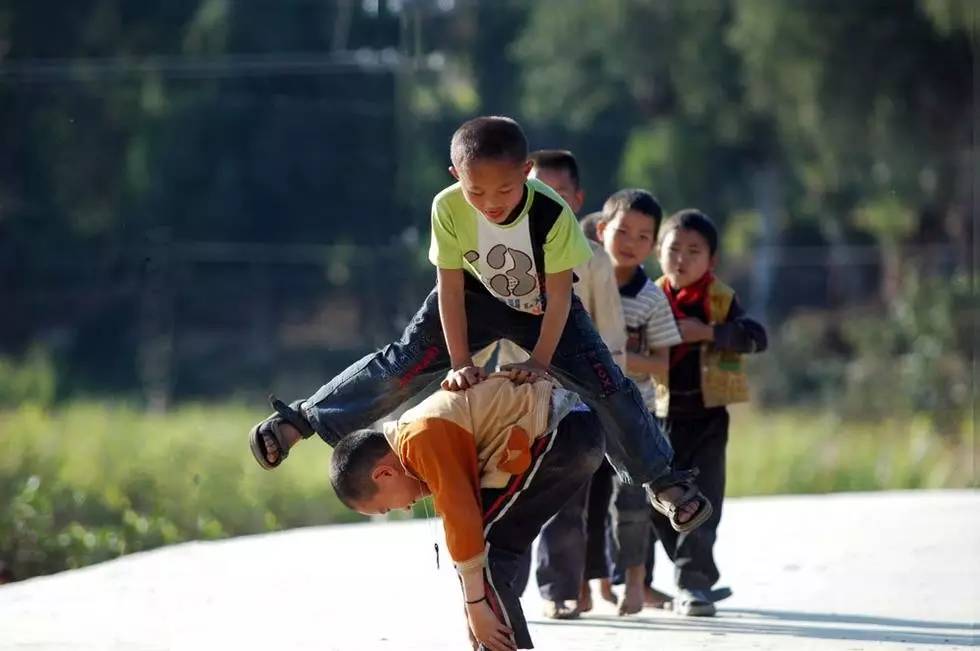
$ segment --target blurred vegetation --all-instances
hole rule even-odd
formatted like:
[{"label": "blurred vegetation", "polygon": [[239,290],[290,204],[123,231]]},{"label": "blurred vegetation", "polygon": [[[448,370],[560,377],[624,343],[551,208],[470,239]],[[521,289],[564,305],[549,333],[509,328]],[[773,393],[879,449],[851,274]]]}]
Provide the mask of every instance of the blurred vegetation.
[{"label": "blurred vegetation", "polygon": [[[0,354],[19,356],[41,343],[58,367],[58,397],[123,394],[155,404],[232,393],[262,396],[273,377],[297,370],[327,377],[348,359],[394,337],[433,281],[424,258],[431,196],[447,184],[447,141],[460,120],[485,112],[520,118],[534,147],[563,147],[579,155],[589,210],[624,184],[652,189],[668,212],[696,205],[741,241],[732,244],[752,271],[729,277],[751,310],[776,326],[802,308],[887,310],[907,272],[939,278],[972,274],[972,205],[977,168],[973,140],[976,3],[965,0],[832,0],[816,3],[733,0],[687,3],[646,0],[436,1],[284,0],[280,2],[81,0],[70,5],[41,0],[0,5],[0,275],[6,312],[0,323]],[[301,340],[288,334],[292,323],[335,308],[337,298],[357,308],[359,342]],[[823,258],[799,264],[794,250],[825,249]],[[872,251],[871,259],[852,259],[850,246]]]},{"label": "blurred vegetation", "polygon": [[726,495],[733,496],[903,489],[980,488],[975,469],[980,458],[970,426],[964,419],[953,434],[939,436],[928,419],[919,417],[890,417],[875,421],[851,422],[832,412],[817,410],[761,410],[752,407],[738,406],[732,409],[732,422],[728,450]]},{"label": "blurred vegetation", "polygon": [[0,514],[0,555],[20,578],[67,569],[162,545],[193,539],[211,539],[306,525],[357,520],[356,514],[342,507],[330,489],[327,474],[328,447],[314,442],[289,461],[290,471],[270,473],[260,469],[248,451],[245,436],[251,425],[264,415],[237,405],[187,405],[168,414],[151,414],[130,405],[79,402],[52,409],[29,403],[0,412],[0,438],[5,444],[0,464],[0,494],[5,495]]},{"label": "blurred vegetation", "polygon": [[976,485],[975,399],[978,309],[974,252],[977,3],[970,0],[876,0],[667,2],[663,0],[333,0],[229,1],[38,0],[0,4],[0,470],[0,557],[23,578],[168,543],[349,519],[325,484],[326,445],[290,458],[290,472],[264,473],[246,452],[244,434],[260,414],[251,407],[271,389],[284,396],[305,395],[352,360],[396,336],[434,281],[425,256],[431,196],[447,184],[448,139],[458,122],[478,114],[509,114],[521,120],[534,148],[569,148],[579,156],[588,212],[623,185],[650,188],[669,212],[696,205],[714,218],[723,232],[721,274],[770,330],[770,351],[751,360],[756,404],[734,418],[730,473],[732,494]]}]

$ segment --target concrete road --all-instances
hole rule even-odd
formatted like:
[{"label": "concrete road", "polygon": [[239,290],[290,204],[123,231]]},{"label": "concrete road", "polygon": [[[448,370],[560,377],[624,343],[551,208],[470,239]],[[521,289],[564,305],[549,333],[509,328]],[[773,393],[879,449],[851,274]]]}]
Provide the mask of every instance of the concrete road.
[{"label": "concrete road", "polygon": [[[293,649],[385,651],[467,649],[456,579],[443,550],[442,570],[434,569],[432,541],[442,534],[432,522],[414,521],[314,528],[207,543],[191,543],[134,555],[96,566],[0,587],[0,649],[34,650]],[[727,501],[717,551],[723,581],[736,591],[714,618],[683,618],[659,610],[621,619],[606,605],[574,622],[553,622],[540,617],[541,604],[533,585],[524,600],[537,648],[568,651],[673,649],[958,649],[978,646],[980,611],[980,490],[733,499]],[[670,566],[660,558],[655,584],[663,590],[672,587]]]}]

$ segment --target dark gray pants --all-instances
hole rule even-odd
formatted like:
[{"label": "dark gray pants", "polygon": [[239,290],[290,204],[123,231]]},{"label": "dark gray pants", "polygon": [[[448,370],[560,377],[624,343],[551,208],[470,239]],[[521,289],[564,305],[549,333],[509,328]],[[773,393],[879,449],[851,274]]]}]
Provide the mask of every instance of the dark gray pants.
[{"label": "dark gray pants", "polygon": [[511,628],[518,648],[533,648],[526,621],[520,604],[519,581],[524,559],[532,542],[541,529],[588,480],[602,461],[604,450],[604,443],[597,417],[588,410],[573,411],[562,420],[555,432],[536,440],[532,446],[532,462],[527,472],[513,477],[505,488],[481,490],[488,555],[484,578],[489,604],[500,619]]},{"label": "dark gray pants", "polygon": [[541,598],[552,601],[577,600],[582,581],[595,578],[608,578],[610,573],[606,544],[606,529],[608,521],[613,474],[611,466],[604,461],[593,476],[543,528],[537,546],[536,577]]},{"label": "dark gray pants", "polygon": [[690,534],[680,534],[673,530],[668,520],[658,513],[654,514],[653,525],[669,557],[674,562],[677,587],[684,589],[710,589],[718,580],[720,575],[713,554],[717,529],[721,519],[726,476],[725,470],[729,422],[728,410],[722,407],[705,411],[703,416],[692,418],[669,418],[664,426],[675,452],[675,460],[680,468],[699,468],[698,486],[714,507],[712,517]]}]

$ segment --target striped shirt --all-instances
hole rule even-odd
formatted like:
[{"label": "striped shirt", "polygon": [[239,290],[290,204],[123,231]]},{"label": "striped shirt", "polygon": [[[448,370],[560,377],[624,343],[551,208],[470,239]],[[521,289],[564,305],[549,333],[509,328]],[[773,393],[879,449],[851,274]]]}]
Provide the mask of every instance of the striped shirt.
[{"label": "striped shirt", "polygon": [[[668,348],[680,344],[682,340],[667,298],[662,289],[647,277],[642,267],[638,267],[632,279],[619,288],[627,334],[627,352],[648,354],[654,349]],[[655,405],[655,387],[649,375],[629,373],[629,377],[635,382],[648,408],[652,411]]]}]

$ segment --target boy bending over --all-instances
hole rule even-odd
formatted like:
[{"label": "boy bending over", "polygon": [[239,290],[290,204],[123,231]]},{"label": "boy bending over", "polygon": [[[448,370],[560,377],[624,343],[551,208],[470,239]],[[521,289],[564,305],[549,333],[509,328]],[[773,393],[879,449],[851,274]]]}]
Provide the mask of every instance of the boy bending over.
[{"label": "boy bending over", "polygon": [[510,380],[520,373],[498,373],[462,392],[438,391],[395,421],[383,424],[382,431],[360,430],[339,441],[333,453],[330,479],[338,497],[349,507],[364,514],[382,514],[394,509],[405,509],[426,495],[432,495],[436,511],[442,515],[449,552],[459,573],[468,623],[473,639],[491,651],[533,647],[513,581],[521,567],[520,559],[540,530],[572,494],[589,479],[603,458],[603,438],[594,415],[586,410],[573,410],[579,397],[544,380],[518,385]]}]

